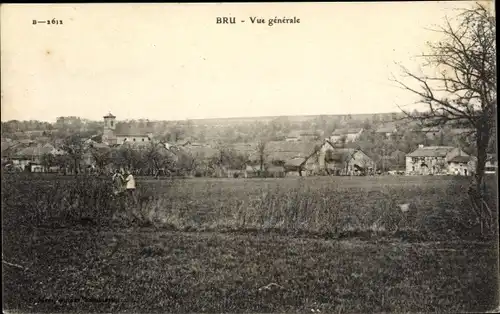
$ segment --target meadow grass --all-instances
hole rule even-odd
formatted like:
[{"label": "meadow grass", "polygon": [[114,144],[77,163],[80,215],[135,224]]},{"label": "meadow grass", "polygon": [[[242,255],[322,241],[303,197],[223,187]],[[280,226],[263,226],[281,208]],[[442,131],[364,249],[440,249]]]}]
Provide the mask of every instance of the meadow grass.
[{"label": "meadow grass", "polygon": [[439,242],[413,243],[394,241],[327,240],[263,234],[256,235],[211,233],[164,232],[73,232],[66,229],[40,232],[38,241],[16,246],[9,245],[6,254],[10,260],[27,268],[23,270],[4,266],[4,308],[26,312],[75,313],[101,312],[156,313],[187,313],[197,312],[214,313],[297,312],[302,313],[315,311],[340,313],[421,312],[482,312],[493,309],[498,302],[498,272],[496,247],[490,243],[454,242]]},{"label": "meadow grass", "polygon": [[[352,313],[385,312],[480,312],[493,309],[498,300],[498,242],[480,237],[477,223],[469,208],[466,192],[467,180],[453,177],[378,177],[374,178],[322,177],[271,179],[240,179],[138,180],[138,205],[125,209],[111,197],[111,186],[105,178],[2,177],[3,259],[11,264],[3,264],[4,290],[4,309],[26,312],[76,313],[105,312],[151,313],[156,312],[343,312]],[[409,204],[409,210],[402,213],[400,204]],[[492,208],[497,208],[493,194],[489,201]],[[492,181],[490,190],[496,191]]]},{"label": "meadow grass", "polygon": [[[30,180],[6,179],[2,188],[3,214],[7,223],[17,226],[65,226],[85,223],[102,227],[123,228],[133,226],[150,226],[160,229],[194,231],[260,231],[342,237],[357,234],[385,236],[402,236],[425,240],[458,238],[477,239],[480,226],[471,208],[466,191],[468,183],[467,178],[451,177],[321,177],[270,179],[196,179],[160,181],[156,180],[138,180],[137,204],[121,203],[113,198],[109,179],[82,177],[76,180],[71,179],[45,178],[41,176]],[[491,208],[496,208],[496,192],[488,201]],[[410,209],[404,213],[401,209],[401,204],[408,204]],[[497,192],[492,185],[491,191]]]}]

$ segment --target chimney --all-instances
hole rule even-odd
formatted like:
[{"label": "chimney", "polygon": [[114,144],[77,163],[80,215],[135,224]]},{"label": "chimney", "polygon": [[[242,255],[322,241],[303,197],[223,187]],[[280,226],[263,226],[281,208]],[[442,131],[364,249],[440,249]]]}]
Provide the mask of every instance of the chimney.
[{"label": "chimney", "polygon": [[419,144],[418,147],[419,148],[423,148],[425,146],[423,144]]}]

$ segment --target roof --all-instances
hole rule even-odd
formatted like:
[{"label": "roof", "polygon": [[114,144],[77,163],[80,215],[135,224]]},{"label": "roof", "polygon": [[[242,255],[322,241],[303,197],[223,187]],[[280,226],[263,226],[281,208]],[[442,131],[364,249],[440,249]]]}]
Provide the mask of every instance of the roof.
[{"label": "roof", "polygon": [[419,148],[412,152],[408,154],[407,155],[407,156],[412,157],[444,157],[456,147],[448,146],[426,146],[428,147],[423,147]]},{"label": "roof", "polygon": [[400,150],[396,150],[389,155],[392,157],[396,157],[402,155],[406,155],[406,153],[405,153]]},{"label": "roof", "polygon": [[440,132],[442,129],[438,127],[425,127],[421,129],[420,132],[430,133],[431,132]]},{"label": "roof", "polygon": [[301,136],[303,131],[301,130],[294,130],[290,132],[287,135],[288,138],[299,137]]},{"label": "roof", "polygon": [[114,133],[118,136],[132,136],[143,137],[147,136],[151,133],[153,133],[151,128],[140,128],[135,126],[129,125],[123,125],[118,124],[116,128]]},{"label": "roof", "polygon": [[8,142],[2,141],[1,144],[1,151],[3,152],[11,149],[15,147],[20,145],[20,143],[14,142]]},{"label": "roof", "polygon": [[230,145],[228,148],[232,149],[239,153],[243,153],[252,154],[256,152],[258,144],[256,143],[237,143]]},{"label": "roof", "polygon": [[298,158],[293,158],[289,160],[286,161],[285,166],[291,166],[298,167],[305,163],[306,162],[306,158],[300,157],[296,157]]},{"label": "roof", "polygon": [[362,131],[364,129],[360,128],[348,128],[344,129],[337,129],[332,132],[332,135],[341,135],[352,134],[356,134]]},{"label": "roof", "polygon": [[336,148],[332,150],[331,151],[330,159],[333,161],[337,161],[339,162],[349,160],[352,155],[357,151],[357,149],[351,148]]},{"label": "roof", "polygon": [[40,156],[44,154],[52,153],[55,149],[55,147],[49,144],[46,144],[42,146],[35,146],[27,147],[21,150],[14,155],[17,157],[27,157]]},{"label": "roof", "polygon": [[114,114],[109,113],[103,117],[106,118],[116,118],[116,116],[112,115]]},{"label": "roof", "polygon": [[380,126],[377,130],[376,128],[375,133],[391,133],[397,131],[395,124],[391,123]]},{"label": "roof", "polygon": [[290,132],[289,132],[287,136],[289,138],[305,136],[316,136],[318,135],[317,132],[310,131],[306,130],[294,130]]},{"label": "roof", "polygon": [[458,155],[449,160],[448,162],[465,163],[467,163],[472,159],[468,156],[464,156]]},{"label": "roof", "polygon": [[276,141],[272,141],[267,143],[266,148],[266,155],[272,160],[279,160],[286,161],[292,159],[296,157],[308,157],[315,152],[315,148],[320,147],[320,143],[312,142],[296,142]]},{"label": "roof", "polygon": [[109,146],[105,144],[96,142],[92,142],[88,144],[90,145],[89,146],[93,147],[91,148],[101,149],[105,149],[109,148]]}]

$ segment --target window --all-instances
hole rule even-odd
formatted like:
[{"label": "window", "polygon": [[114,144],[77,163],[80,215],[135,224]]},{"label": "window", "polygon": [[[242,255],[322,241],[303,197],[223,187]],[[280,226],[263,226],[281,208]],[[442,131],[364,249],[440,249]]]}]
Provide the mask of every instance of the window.
[{"label": "window", "polygon": [[136,140],[134,137],[133,139],[134,143]]},{"label": "window", "polygon": [[114,121],[111,120],[110,122],[110,126],[113,127]]},{"label": "window", "polygon": [[143,143],[144,142],[144,138],[142,138]]}]

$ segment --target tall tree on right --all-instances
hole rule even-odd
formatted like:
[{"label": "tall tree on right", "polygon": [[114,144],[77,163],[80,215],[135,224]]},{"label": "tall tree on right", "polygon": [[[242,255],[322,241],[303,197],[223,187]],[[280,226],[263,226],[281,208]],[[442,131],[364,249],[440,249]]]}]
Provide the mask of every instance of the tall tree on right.
[{"label": "tall tree on right", "polygon": [[473,129],[477,151],[477,164],[475,176],[475,189],[480,193],[484,193],[484,173],[488,147],[493,136],[495,136],[497,99],[496,88],[496,19],[491,10],[484,5],[477,3],[473,8],[465,9],[456,16],[454,20],[446,19],[444,25],[434,31],[442,34],[442,39],[436,43],[428,43],[429,53],[422,55],[425,61],[424,66],[430,74],[415,73],[402,66],[402,73],[407,77],[409,82],[398,79],[394,80],[404,89],[420,97],[420,103],[427,104],[428,110],[419,113],[403,111],[407,118],[420,121],[423,126],[431,127],[449,124],[454,126]]}]

